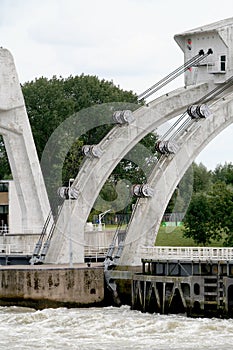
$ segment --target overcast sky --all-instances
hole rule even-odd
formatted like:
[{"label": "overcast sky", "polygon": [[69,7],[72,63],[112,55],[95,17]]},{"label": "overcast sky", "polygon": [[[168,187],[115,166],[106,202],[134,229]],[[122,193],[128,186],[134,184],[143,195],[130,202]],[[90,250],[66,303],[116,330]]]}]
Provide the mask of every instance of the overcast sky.
[{"label": "overcast sky", "polygon": [[[211,0],[198,0],[194,1],[180,0],[0,0],[0,45],[10,50],[13,55],[21,84],[42,76],[49,77],[55,75],[65,77],[71,75],[90,74],[112,81],[121,88],[135,92],[139,94],[183,63],[183,53],[173,39],[174,35],[194,28],[233,16],[233,9],[232,0],[215,1]],[[233,162],[232,150],[233,142],[233,127],[231,126],[215,139],[202,153],[196,160],[213,170],[218,163]],[[183,78],[179,78],[168,89],[172,89],[183,86]]]}]

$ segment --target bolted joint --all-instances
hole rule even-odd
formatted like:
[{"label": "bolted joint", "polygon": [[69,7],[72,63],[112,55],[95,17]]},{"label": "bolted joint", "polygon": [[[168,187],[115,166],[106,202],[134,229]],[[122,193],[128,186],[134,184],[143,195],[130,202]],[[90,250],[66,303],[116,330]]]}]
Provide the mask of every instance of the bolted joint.
[{"label": "bolted joint", "polygon": [[128,110],[125,110],[121,111],[115,111],[112,116],[115,123],[123,125],[124,124],[129,124],[133,122],[134,121],[134,117],[132,111]]},{"label": "bolted joint", "polygon": [[99,147],[98,145],[85,145],[82,147],[82,151],[85,156],[89,158],[100,158],[103,152],[102,151]]},{"label": "bolted joint", "polygon": [[147,184],[136,184],[132,186],[131,191],[133,195],[140,198],[145,197],[152,197],[154,192],[154,190]]},{"label": "bolted joint", "polygon": [[78,190],[76,188],[66,187],[59,187],[57,191],[58,194],[61,198],[65,199],[69,199],[76,200],[78,197]]},{"label": "bolted joint", "polygon": [[212,114],[209,108],[206,104],[202,104],[200,105],[192,105],[188,107],[187,112],[189,116],[193,119],[206,118],[208,117]]},{"label": "bolted joint", "polygon": [[166,155],[171,154],[175,154],[177,152],[178,148],[178,146],[176,142],[169,140],[167,141],[158,141],[155,145],[155,150],[161,154],[165,154]]}]

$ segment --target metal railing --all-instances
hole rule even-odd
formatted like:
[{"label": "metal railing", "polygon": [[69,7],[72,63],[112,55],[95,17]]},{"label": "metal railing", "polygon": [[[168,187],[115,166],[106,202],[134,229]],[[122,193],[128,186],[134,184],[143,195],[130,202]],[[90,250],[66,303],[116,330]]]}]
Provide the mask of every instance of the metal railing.
[{"label": "metal railing", "polygon": [[84,252],[84,256],[86,259],[90,259],[97,262],[99,258],[105,258],[107,254],[108,248],[109,247],[99,247],[97,248],[85,247]]},{"label": "metal railing", "polygon": [[5,244],[0,244],[0,255],[32,255],[33,249],[34,249],[34,245],[20,244],[11,244],[7,243]]},{"label": "metal railing", "polygon": [[[190,261],[194,260],[198,261],[200,260],[204,261],[213,260],[224,260],[233,261],[233,248],[215,247],[177,247],[157,246],[152,247],[141,247],[140,255],[142,259],[161,260],[186,260]],[[8,244],[0,244],[0,255],[32,255],[34,245],[22,244]],[[106,256],[109,247],[91,247],[86,246],[84,255],[97,260],[98,257]]]},{"label": "metal railing", "polygon": [[141,255],[142,259],[150,259],[155,260],[153,259],[164,260],[173,260],[171,259],[180,260],[201,260],[205,261],[212,260],[233,260],[233,248],[213,247],[162,247],[156,246],[158,247],[141,247]]},{"label": "metal railing", "polygon": [[105,223],[97,224],[99,223],[95,224],[92,224],[93,230],[94,231],[105,231],[106,229]]}]

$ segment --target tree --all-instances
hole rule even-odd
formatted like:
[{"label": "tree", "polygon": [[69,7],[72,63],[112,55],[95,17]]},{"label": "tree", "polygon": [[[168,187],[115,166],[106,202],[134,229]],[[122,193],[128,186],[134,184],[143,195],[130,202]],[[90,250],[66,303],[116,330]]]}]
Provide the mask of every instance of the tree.
[{"label": "tree", "polygon": [[[95,76],[83,75],[65,78],[55,76],[50,79],[44,77],[38,78],[33,81],[27,82],[22,86],[22,90],[29,119],[38,155],[40,159],[45,146],[49,138],[53,132],[66,118],[79,111],[88,107],[103,103],[112,102],[127,102],[137,104],[137,96],[131,91],[125,91],[116,86],[111,82],[104,80],[100,80]],[[69,177],[73,177],[77,174],[77,170],[82,158],[81,146],[85,143],[98,143],[112,126],[106,125],[101,128],[93,130],[83,137],[79,142],[75,142],[70,151],[66,162],[65,163],[66,169],[64,169],[64,183]],[[0,144],[0,163],[1,167],[0,174],[0,178],[9,178],[11,173],[3,141],[1,137]]]},{"label": "tree", "polygon": [[223,182],[219,182],[214,184],[211,190],[206,193],[203,192],[195,193],[192,199],[191,203],[184,220],[184,236],[193,238],[196,243],[205,245],[210,243],[213,240],[222,240],[226,246],[232,245],[233,241],[233,191],[232,186],[228,185]]},{"label": "tree", "polygon": [[201,163],[199,165],[195,163],[194,162],[192,166],[193,168],[193,190],[194,192],[207,191],[211,188],[212,182],[212,176],[211,171],[208,171],[206,167]]},{"label": "tree", "polygon": [[179,183],[176,188],[172,196],[166,209],[166,213],[176,212],[184,214],[186,211],[190,203],[192,196],[194,184],[194,173],[193,168],[191,165],[187,170]]},{"label": "tree", "polygon": [[211,238],[210,231],[209,233],[210,227],[210,222],[211,212],[209,204],[208,197],[205,193],[201,192],[202,193],[196,193],[194,194],[184,220],[184,237],[188,238],[192,238],[197,244],[201,244],[205,245],[205,244],[210,242]]},{"label": "tree", "polygon": [[[82,76],[70,77],[66,79],[54,77],[49,79],[43,77],[31,82],[25,83],[22,88],[29,117],[39,157],[40,159],[45,146],[54,130],[69,117],[81,112],[81,117],[85,117],[85,110],[109,103],[117,103],[124,104],[126,109],[135,109],[139,107],[137,96],[130,91],[125,91],[116,86],[111,82],[100,80],[94,76]],[[113,200],[116,195],[114,188],[117,181],[123,178],[128,180],[133,183],[143,183],[146,179],[146,174],[141,169],[142,161],[147,164],[142,166],[144,170],[151,167],[155,160],[153,156],[155,152],[154,145],[157,137],[153,134],[149,134],[141,142],[149,152],[149,157],[145,153],[138,157],[137,162],[125,159],[121,161],[111,175],[101,193],[102,197],[107,200]],[[99,126],[91,129],[90,131],[84,133],[78,140],[74,140],[73,144],[69,146],[69,151],[65,156],[62,172],[63,184],[68,185],[69,178],[75,178],[83,161],[82,146],[86,144],[98,144],[101,140],[113,126],[111,116],[111,122],[102,123],[102,115],[97,112],[101,109],[96,108],[96,113],[92,117],[96,120],[100,118]],[[50,177],[48,189],[50,198],[56,196],[56,192],[58,184],[54,169],[54,174]],[[67,138],[72,139],[72,130],[67,130]],[[59,164],[59,157],[64,157],[64,153],[61,148],[61,153],[57,155]],[[65,143],[66,139],[62,139],[58,142]],[[131,154],[138,152],[133,150]],[[114,111],[112,108],[111,115]]]},{"label": "tree", "polygon": [[223,165],[217,165],[217,167],[215,169],[212,174],[213,182],[220,182],[218,181],[224,182],[224,183],[233,185],[233,164],[231,163],[226,163]]},{"label": "tree", "polygon": [[214,185],[209,197],[209,204],[211,211],[211,221],[212,229],[216,235],[215,237],[213,234],[213,238],[221,239],[224,241],[224,245],[228,246],[232,246],[233,242],[233,187],[223,182],[218,182],[214,184]]},{"label": "tree", "polygon": [[[64,120],[73,114],[81,110],[97,104],[112,102],[126,102],[137,103],[137,96],[130,91],[125,91],[116,86],[111,82],[103,80],[99,80],[96,76],[88,76],[82,75],[73,77],[71,76],[65,79],[61,77],[59,79],[55,76],[50,79],[42,77],[26,83],[22,87],[22,89],[29,118],[39,158],[40,158],[46,143],[53,132]],[[95,142],[100,142],[99,137],[96,137],[96,133],[92,130],[92,136],[88,135],[87,140],[91,142],[90,138],[95,137]],[[97,134],[100,135],[99,131]]]}]

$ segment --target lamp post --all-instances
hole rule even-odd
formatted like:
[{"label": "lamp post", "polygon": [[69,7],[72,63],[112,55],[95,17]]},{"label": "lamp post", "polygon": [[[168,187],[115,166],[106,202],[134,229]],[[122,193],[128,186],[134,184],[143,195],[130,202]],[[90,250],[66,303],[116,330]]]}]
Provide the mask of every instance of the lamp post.
[{"label": "lamp post", "polygon": [[68,185],[69,191],[69,197],[68,195],[69,201],[69,263],[71,269],[73,266],[73,261],[72,238],[72,234],[71,219],[72,215],[71,204],[71,187],[74,180],[75,179],[71,178],[69,180],[69,187]]},{"label": "lamp post", "polygon": [[98,219],[98,231],[102,231],[102,218],[110,211],[112,210],[110,209],[108,210],[107,210],[104,212],[99,214]]}]

